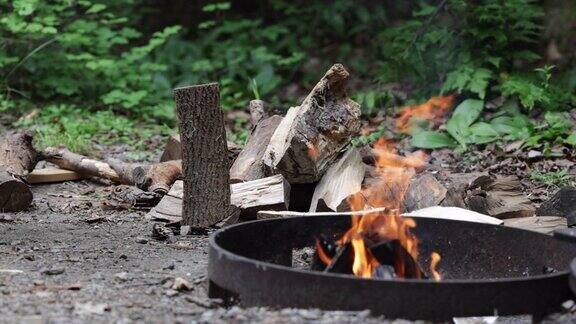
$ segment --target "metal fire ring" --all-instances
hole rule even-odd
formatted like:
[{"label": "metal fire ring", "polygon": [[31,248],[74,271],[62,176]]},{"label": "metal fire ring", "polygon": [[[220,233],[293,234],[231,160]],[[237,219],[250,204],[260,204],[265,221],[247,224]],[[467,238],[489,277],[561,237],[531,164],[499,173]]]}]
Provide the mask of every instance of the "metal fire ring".
[{"label": "metal fire ring", "polygon": [[539,233],[500,226],[445,220],[418,218],[414,232],[420,241],[421,258],[427,263],[431,251],[438,251],[443,256],[439,268],[444,277],[441,282],[411,279],[363,279],[348,275],[296,269],[291,267],[293,250],[313,246],[315,238],[321,235],[339,237],[350,225],[350,216],[308,216],[247,222],[222,229],[211,235],[208,272],[210,296],[237,301],[244,306],[292,307],[358,311],[368,309],[373,313],[391,318],[445,320],[455,317],[530,314],[541,316],[558,310],[563,302],[573,297],[569,284],[569,263],[576,255],[576,244]]}]

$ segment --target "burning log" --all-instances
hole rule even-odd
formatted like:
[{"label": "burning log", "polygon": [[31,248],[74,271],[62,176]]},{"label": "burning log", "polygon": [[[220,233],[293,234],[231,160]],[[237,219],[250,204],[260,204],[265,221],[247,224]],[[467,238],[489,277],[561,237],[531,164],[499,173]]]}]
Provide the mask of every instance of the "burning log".
[{"label": "burning log", "polygon": [[346,198],[360,191],[366,168],[363,162],[360,153],[354,148],[347,151],[337,162],[330,167],[316,187],[314,193],[310,207],[310,212],[316,211],[320,205],[321,210],[326,208],[333,211],[344,211],[349,210]]},{"label": "burning log", "polygon": [[[174,160],[182,160],[182,151],[180,139],[180,135],[172,135],[174,136],[169,136],[168,140],[162,155],[161,154],[160,162],[164,162]],[[242,148],[238,145],[231,141],[227,141],[229,166],[235,161]]]},{"label": "burning log", "polygon": [[[245,218],[255,218],[257,213],[263,209],[287,210],[289,204],[290,186],[288,182],[280,175],[274,176],[242,183],[232,184],[230,187],[231,195],[230,199],[231,205],[240,210],[240,215]],[[181,221],[182,215],[183,181],[176,181],[168,193],[148,215],[149,218],[164,220],[171,222]]]},{"label": "burning log", "polygon": [[412,278],[427,279],[428,276],[419,262],[411,256],[409,252],[403,247],[399,240],[392,240],[388,241],[379,242],[370,247],[370,251],[379,262],[380,266],[376,268],[374,277],[390,278],[390,266],[392,269],[392,277]]},{"label": "burning log", "polygon": [[283,119],[281,116],[276,115],[266,118],[259,116],[257,118],[264,118],[256,125],[245,146],[236,159],[230,169],[230,179],[232,183],[235,183],[254,180],[262,178],[266,176],[266,169],[263,160],[265,152],[275,131]]},{"label": "burning log", "polygon": [[183,212],[183,225],[199,228],[213,225],[225,218],[230,212],[230,199],[229,170],[223,166],[227,165],[227,150],[223,114],[220,107],[219,87],[217,83],[206,84],[179,88],[174,90],[180,129],[180,136],[182,144],[182,163],[184,179]]},{"label": "burning log", "polygon": [[41,156],[34,148],[32,144],[33,136],[30,132],[23,132],[6,135],[0,145],[0,212],[14,212],[24,210],[32,203],[33,195],[28,185],[24,180],[29,172],[33,170]]},{"label": "burning log", "polygon": [[349,74],[341,64],[334,64],[316,85],[300,106],[291,108],[274,133],[264,155],[264,163],[273,173],[280,172],[291,184],[298,183],[310,183],[318,181],[341,152],[350,142],[353,136],[357,134],[360,128],[360,106],[347,97],[346,86]]}]

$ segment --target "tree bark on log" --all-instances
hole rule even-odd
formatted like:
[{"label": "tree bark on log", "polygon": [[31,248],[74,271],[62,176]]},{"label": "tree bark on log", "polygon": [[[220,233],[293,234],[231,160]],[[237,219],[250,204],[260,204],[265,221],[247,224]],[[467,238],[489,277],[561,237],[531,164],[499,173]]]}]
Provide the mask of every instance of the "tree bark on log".
[{"label": "tree bark on log", "polygon": [[346,86],[349,74],[341,64],[335,64],[328,70],[324,76],[316,85],[300,106],[291,108],[276,130],[265,152],[264,163],[275,173],[281,172],[290,183],[310,183],[318,181],[344,148],[349,144],[353,136],[357,134],[360,128],[360,105],[347,97]]},{"label": "tree bark on log", "polygon": [[[173,135],[175,136],[170,136],[165,147],[165,149],[160,159],[160,162],[164,162],[174,160],[182,160],[182,151],[180,139],[180,135]],[[243,148],[239,145],[231,141],[227,141],[228,154],[229,166],[231,166],[234,162]]]},{"label": "tree bark on log", "polygon": [[182,177],[182,160],[174,160],[148,165],[134,167],[132,174],[132,178],[137,187],[143,190],[154,192],[163,195],[167,194],[174,182]]},{"label": "tree bark on log", "polygon": [[231,210],[230,201],[229,170],[223,166],[227,166],[227,150],[223,114],[220,108],[219,87],[217,83],[206,84],[179,88],[174,90],[180,129],[180,135],[182,146],[182,161],[184,180],[183,215],[182,225],[198,228],[212,225],[227,217]]},{"label": "tree bark on log", "polygon": [[32,203],[33,195],[28,185],[24,180],[28,173],[33,170],[40,157],[38,153],[32,146],[33,135],[28,132],[23,132],[6,135],[0,145],[0,212],[13,212],[20,211],[28,207]]},{"label": "tree bark on log", "polygon": [[261,120],[255,127],[244,148],[240,153],[230,169],[230,181],[233,183],[244,182],[264,178],[266,175],[266,169],[263,161],[264,153],[275,131],[283,118],[280,116],[275,115]]},{"label": "tree bark on log", "polygon": [[[74,153],[65,148],[59,148],[51,147],[44,150],[43,154],[46,156],[46,160],[64,169],[75,171],[85,176],[92,176],[107,179],[116,183],[122,183],[131,178],[131,174],[127,174],[119,175],[108,163],[92,159],[82,155]],[[128,185],[132,183],[124,183]]]}]

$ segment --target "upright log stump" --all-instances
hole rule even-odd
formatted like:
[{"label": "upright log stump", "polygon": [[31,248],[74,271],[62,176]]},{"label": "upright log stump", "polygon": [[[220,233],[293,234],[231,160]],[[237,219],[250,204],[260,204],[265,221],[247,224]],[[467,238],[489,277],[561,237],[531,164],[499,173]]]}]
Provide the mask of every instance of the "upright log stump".
[{"label": "upright log stump", "polygon": [[195,229],[212,225],[227,217],[231,213],[230,202],[230,192],[226,137],[223,116],[219,101],[219,87],[217,83],[198,85],[179,88],[174,90],[180,129],[180,136],[182,147],[182,162],[184,183],[182,223]]},{"label": "upright log stump", "polygon": [[33,147],[32,142],[33,138],[32,133],[25,132],[11,134],[5,135],[0,141],[0,212],[15,212],[23,210],[31,204],[33,195],[28,185],[24,180],[27,174],[33,170],[39,159],[38,153]]}]

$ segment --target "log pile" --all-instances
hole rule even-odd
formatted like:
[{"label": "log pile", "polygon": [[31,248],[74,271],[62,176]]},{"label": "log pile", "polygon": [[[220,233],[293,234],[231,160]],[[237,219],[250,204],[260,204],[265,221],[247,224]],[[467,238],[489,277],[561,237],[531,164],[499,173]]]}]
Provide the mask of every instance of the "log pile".
[{"label": "log pile", "polygon": [[[381,152],[366,146],[354,148],[350,142],[360,131],[360,105],[347,96],[347,83],[350,76],[342,64],[334,64],[323,76],[299,105],[288,110],[285,116],[270,115],[268,105],[260,100],[252,100],[247,108],[250,113],[250,135],[243,147],[227,142],[217,83],[178,88],[174,90],[180,133],[170,137],[157,163],[128,163],[113,159],[96,159],[71,152],[63,147],[49,148],[39,154],[33,149],[30,134],[16,134],[5,138],[0,147],[5,154],[0,157],[0,209],[7,211],[21,210],[31,204],[32,194],[25,179],[39,159],[45,159],[68,172],[38,172],[28,177],[32,183],[95,177],[123,187],[113,192],[109,206],[128,206],[139,209],[149,209],[148,218],[195,228],[205,228],[222,222],[231,223],[241,220],[300,215],[295,211],[316,214],[324,212],[348,212],[350,199],[361,197],[369,208],[372,197],[364,189],[375,183],[389,181],[375,166]],[[495,178],[487,174],[453,174],[447,179],[434,172],[424,171],[425,167],[409,162],[423,152],[414,152],[404,156],[392,154],[388,163],[393,167],[405,168],[407,178],[413,179],[401,188],[391,188],[386,194],[402,202],[397,208],[406,213],[434,206],[460,207],[500,219],[510,219],[510,224],[529,224],[517,218],[534,216],[534,209],[522,192],[520,182],[513,178]],[[569,208],[552,202],[542,216],[569,216]],[[542,220],[555,227],[558,220],[546,218]],[[125,186],[137,187],[140,191],[129,189]],[[385,248],[390,248],[394,243],[390,242]]]}]

